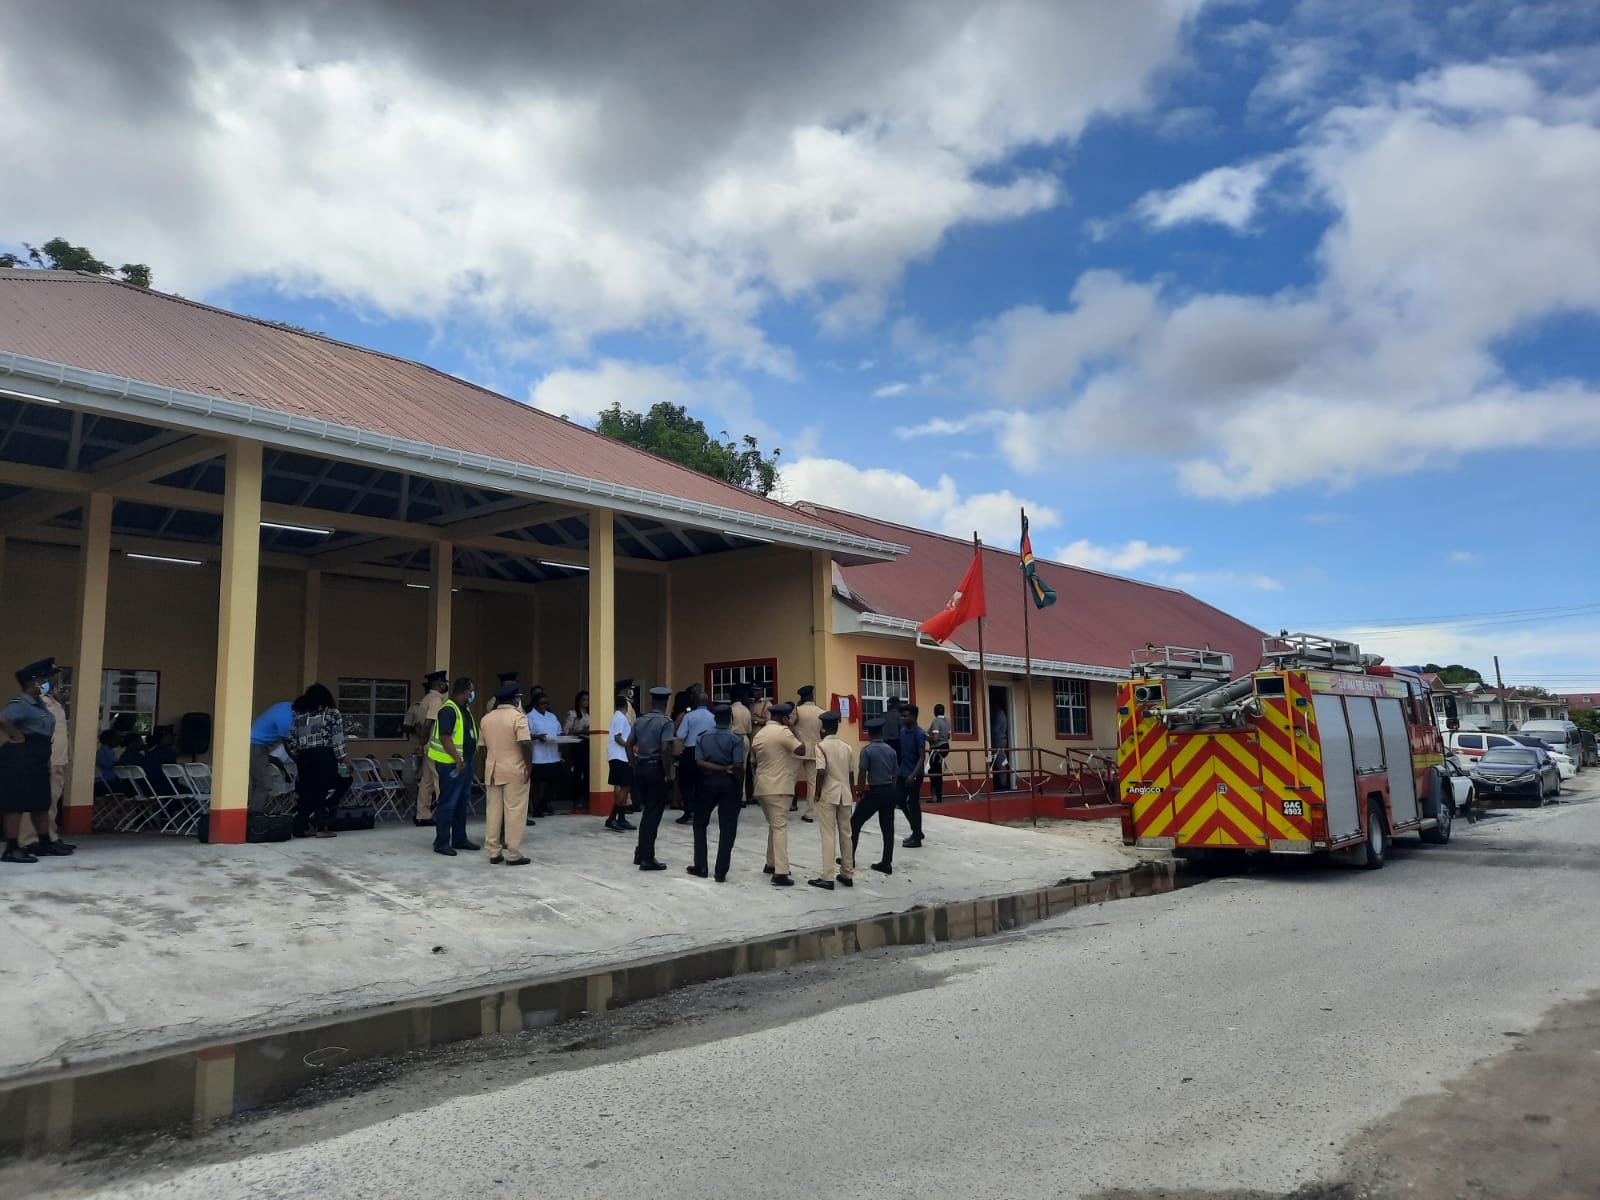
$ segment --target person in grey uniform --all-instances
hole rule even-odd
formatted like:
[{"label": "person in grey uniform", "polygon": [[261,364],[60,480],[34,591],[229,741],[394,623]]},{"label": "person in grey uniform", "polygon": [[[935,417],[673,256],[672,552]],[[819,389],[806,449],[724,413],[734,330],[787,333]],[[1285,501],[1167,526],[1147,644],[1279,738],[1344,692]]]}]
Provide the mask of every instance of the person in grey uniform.
[{"label": "person in grey uniform", "polygon": [[659,826],[667,804],[668,790],[675,752],[674,728],[666,708],[673,694],[670,688],[659,687],[651,689],[652,710],[640,716],[633,726],[629,741],[635,763],[634,794],[642,808],[638,841],[634,861],[642,871],[664,870],[666,865],[655,858],[655,845]]},{"label": "person in grey uniform", "polygon": [[944,765],[950,747],[953,728],[943,704],[935,704],[934,716],[927,729],[928,751],[927,779],[930,790],[930,803],[937,804],[943,801]]},{"label": "person in grey uniform", "polygon": [[695,752],[700,776],[693,816],[694,860],[687,872],[702,878],[707,877],[707,831],[713,810],[717,811],[719,822],[719,842],[714,875],[717,882],[725,882],[730,866],[740,812],[743,806],[742,789],[746,751],[744,739],[732,730],[732,710],[730,705],[719,705],[714,712],[714,728],[700,735]]},{"label": "person in grey uniform", "polygon": [[[23,864],[36,863],[41,856],[63,857],[71,855],[73,848],[49,835],[49,811],[52,803],[50,767],[52,741],[57,721],[42,699],[50,691],[55,670],[53,658],[32,663],[14,673],[22,691],[0,711],[0,812],[3,816],[5,846],[0,862]],[[20,841],[23,816],[29,818],[37,840],[24,849]]]},{"label": "person in grey uniform", "polygon": [[894,840],[894,815],[900,799],[900,790],[897,784],[900,758],[896,736],[890,733],[890,726],[884,718],[871,718],[866,723],[866,729],[874,738],[860,752],[857,775],[857,782],[862,794],[851,822],[852,847],[858,845],[861,828],[876,814],[883,839],[883,859],[870,865],[873,869],[887,875],[891,874]]}]

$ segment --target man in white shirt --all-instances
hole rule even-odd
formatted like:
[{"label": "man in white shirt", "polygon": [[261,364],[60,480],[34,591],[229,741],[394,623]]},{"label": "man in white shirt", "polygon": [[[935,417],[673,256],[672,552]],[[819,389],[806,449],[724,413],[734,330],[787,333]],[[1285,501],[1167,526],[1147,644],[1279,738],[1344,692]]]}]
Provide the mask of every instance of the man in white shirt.
[{"label": "man in white shirt", "polygon": [[561,719],[550,710],[548,695],[541,691],[533,695],[532,706],[527,717],[532,743],[532,759],[530,789],[530,818],[550,815],[549,801],[561,779],[561,757],[559,739],[561,735]]},{"label": "man in white shirt", "polygon": [[632,730],[632,722],[628,715],[631,706],[627,693],[619,692],[615,699],[615,709],[609,726],[607,746],[608,782],[613,789],[614,799],[612,812],[605,822],[606,828],[619,833],[636,829],[625,817],[631,803],[630,794],[633,781],[633,767],[629,754],[628,745]]}]

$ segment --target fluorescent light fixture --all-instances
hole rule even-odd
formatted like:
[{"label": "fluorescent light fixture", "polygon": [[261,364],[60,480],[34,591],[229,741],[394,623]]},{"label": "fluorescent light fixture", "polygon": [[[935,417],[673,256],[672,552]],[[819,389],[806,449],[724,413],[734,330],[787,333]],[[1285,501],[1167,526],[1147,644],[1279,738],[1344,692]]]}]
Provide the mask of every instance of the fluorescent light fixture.
[{"label": "fluorescent light fixture", "polygon": [[0,394],[21,400],[52,405],[60,405],[60,401],[56,399],[7,389],[0,389]]},{"label": "fluorescent light fixture", "polygon": [[125,552],[125,557],[130,559],[178,565],[197,566],[205,565],[204,561],[186,558],[159,555]]},{"label": "fluorescent light fixture", "polygon": [[321,536],[330,536],[334,531],[330,529],[267,521],[261,521],[260,526],[265,529],[271,529],[289,532]]},{"label": "fluorescent light fixture", "polygon": [[772,540],[749,533],[737,530],[731,530],[725,529],[719,531],[725,536],[733,537],[768,545],[774,544]]},{"label": "fluorescent light fixture", "polygon": [[[431,590],[431,585],[413,582],[405,582],[404,586],[408,588],[423,590]],[[458,587],[451,587],[452,593],[459,593],[462,589]]]},{"label": "fluorescent light fixture", "polygon": [[586,566],[543,560],[535,560],[542,566],[581,572],[587,572],[591,569]]}]

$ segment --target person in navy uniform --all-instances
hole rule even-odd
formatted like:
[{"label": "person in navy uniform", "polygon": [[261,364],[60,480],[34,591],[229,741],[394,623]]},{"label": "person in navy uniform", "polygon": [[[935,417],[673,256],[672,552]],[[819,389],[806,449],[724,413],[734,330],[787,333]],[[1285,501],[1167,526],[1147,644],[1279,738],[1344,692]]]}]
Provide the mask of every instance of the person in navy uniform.
[{"label": "person in navy uniform", "polygon": [[732,707],[720,704],[713,712],[714,727],[700,735],[695,751],[699,776],[693,825],[694,861],[687,871],[701,878],[707,877],[707,831],[713,810],[719,815],[719,839],[714,876],[717,882],[725,882],[730,866],[740,812],[743,806],[742,790],[746,753],[745,739],[732,730]]},{"label": "person in navy uniform", "polygon": [[901,792],[901,807],[910,823],[911,835],[901,844],[907,848],[920,848],[923,843],[921,794],[928,741],[926,733],[918,723],[919,710],[915,704],[905,703],[901,709],[901,727],[898,740],[900,762],[897,781]]},{"label": "person in navy uniform", "polygon": [[872,869],[887,875],[891,875],[894,840],[894,815],[899,802],[900,790],[897,783],[900,760],[897,738],[886,718],[871,718],[866,723],[866,729],[874,738],[860,752],[857,775],[861,796],[851,823],[852,846],[858,846],[861,828],[875,815],[878,819],[883,841],[883,859],[871,864]]},{"label": "person in navy uniform", "polygon": [[[35,863],[43,856],[59,857],[71,855],[74,849],[49,835],[49,812],[51,805],[51,752],[56,720],[42,699],[50,691],[55,668],[53,657],[32,663],[14,673],[22,691],[0,711],[0,813],[3,817],[5,847],[0,862],[23,864]],[[19,844],[23,815],[29,816],[37,838],[26,850]]]},{"label": "person in navy uniform", "polygon": [[709,705],[709,698],[702,686],[695,684],[685,691],[687,709],[680,717],[675,737],[680,748],[679,769],[679,791],[683,812],[676,822],[685,825],[692,820],[698,808],[697,797],[700,780],[695,751],[702,736],[714,728],[715,721]]},{"label": "person in navy uniform", "polygon": [[666,707],[674,694],[669,687],[651,688],[652,711],[642,714],[634,724],[628,741],[634,762],[634,794],[642,809],[638,841],[634,860],[639,869],[647,871],[664,870],[666,865],[655,858],[655,847],[658,830],[667,803],[676,746],[673,724]]}]

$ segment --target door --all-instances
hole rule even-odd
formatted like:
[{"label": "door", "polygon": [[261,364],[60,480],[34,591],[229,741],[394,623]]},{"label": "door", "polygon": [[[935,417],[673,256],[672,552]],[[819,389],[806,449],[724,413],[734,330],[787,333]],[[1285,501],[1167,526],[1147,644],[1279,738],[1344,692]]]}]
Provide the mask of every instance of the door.
[{"label": "door", "polygon": [[1318,728],[1328,828],[1331,840],[1336,843],[1359,836],[1362,830],[1350,733],[1340,696],[1322,694],[1313,696],[1313,707]]},{"label": "door", "polygon": [[[987,690],[988,745],[992,747],[1016,747],[1018,739],[1011,703],[1011,691],[1008,686],[990,684]],[[1015,762],[1010,748],[996,754],[994,781],[995,790],[1009,791],[1013,784],[1012,772]],[[1003,722],[997,720],[1003,716]]]},{"label": "door", "polygon": [[1399,699],[1383,698],[1376,701],[1383,750],[1388,773],[1390,812],[1395,825],[1415,823],[1420,817],[1409,738],[1402,703]]}]

